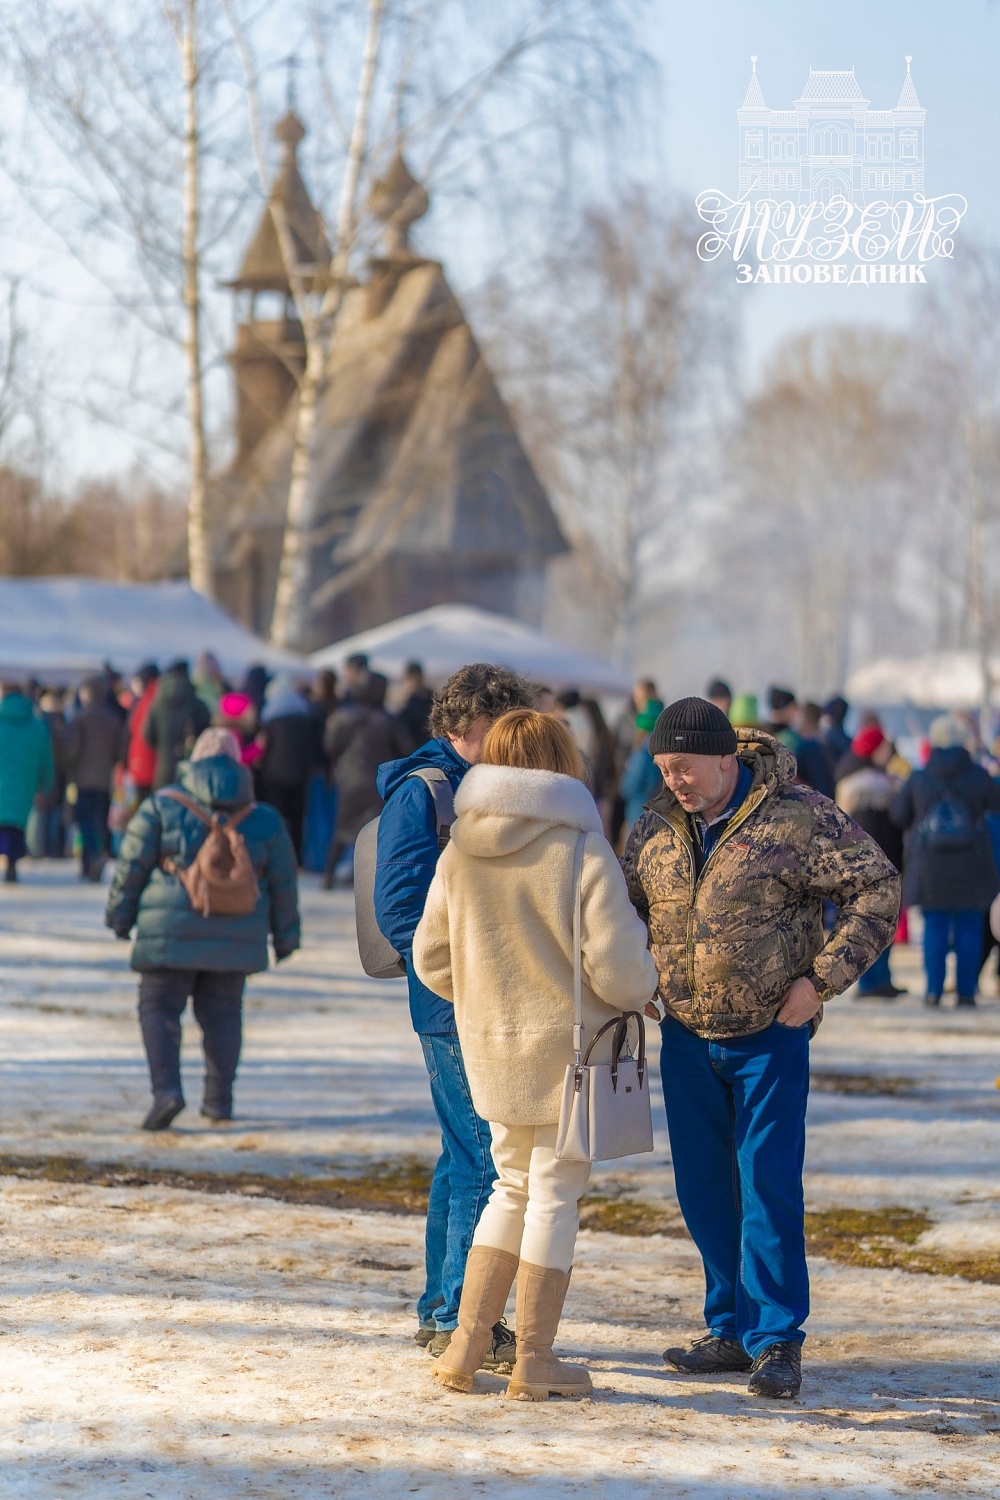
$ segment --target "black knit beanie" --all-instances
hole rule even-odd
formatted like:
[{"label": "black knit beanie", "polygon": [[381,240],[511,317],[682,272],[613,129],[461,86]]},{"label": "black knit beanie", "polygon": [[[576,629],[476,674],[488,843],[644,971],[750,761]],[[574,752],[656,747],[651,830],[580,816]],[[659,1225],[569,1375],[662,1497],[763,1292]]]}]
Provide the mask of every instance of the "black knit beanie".
[{"label": "black knit beanie", "polygon": [[649,754],[653,756],[664,754],[728,755],[737,753],[737,738],[735,730],[724,713],[708,700],[697,697],[688,697],[674,702],[665,708],[658,718],[648,743]]}]

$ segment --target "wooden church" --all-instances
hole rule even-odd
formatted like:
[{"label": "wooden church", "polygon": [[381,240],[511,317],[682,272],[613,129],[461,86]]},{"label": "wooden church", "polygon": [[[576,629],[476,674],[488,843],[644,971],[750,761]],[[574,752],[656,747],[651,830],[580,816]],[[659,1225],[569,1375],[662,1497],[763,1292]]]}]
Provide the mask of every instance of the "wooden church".
[{"label": "wooden church", "polygon": [[[383,228],[382,249],[347,296],[339,319],[319,418],[313,475],[316,523],[311,541],[308,624],[300,649],[311,650],[406,614],[443,602],[472,603],[537,625],[542,611],[548,561],[567,550],[559,524],[440,264],[410,249],[409,226],[427,211],[427,198],[398,154],[369,201]],[[278,244],[271,198],[231,285],[238,299],[238,327],[231,359],[236,385],[236,456],[213,491],[218,601],[259,634],[268,633],[276,586],[290,476],[296,403],[296,373],[304,363],[304,346]],[[284,160],[273,191],[284,207],[302,266],[323,263],[329,256],[323,224],[309,198],[296,158],[304,127],[291,111],[275,127]]]}]

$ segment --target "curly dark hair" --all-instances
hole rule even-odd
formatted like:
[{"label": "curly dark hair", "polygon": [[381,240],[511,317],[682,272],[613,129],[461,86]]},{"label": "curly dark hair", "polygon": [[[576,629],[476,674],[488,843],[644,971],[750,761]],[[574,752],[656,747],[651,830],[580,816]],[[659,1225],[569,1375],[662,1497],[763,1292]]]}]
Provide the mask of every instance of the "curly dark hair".
[{"label": "curly dark hair", "polygon": [[484,716],[493,722],[511,709],[531,707],[534,701],[534,690],[530,683],[510,669],[484,663],[474,663],[461,668],[435,693],[430,715],[429,728],[431,737],[463,736],[474,722]]}]

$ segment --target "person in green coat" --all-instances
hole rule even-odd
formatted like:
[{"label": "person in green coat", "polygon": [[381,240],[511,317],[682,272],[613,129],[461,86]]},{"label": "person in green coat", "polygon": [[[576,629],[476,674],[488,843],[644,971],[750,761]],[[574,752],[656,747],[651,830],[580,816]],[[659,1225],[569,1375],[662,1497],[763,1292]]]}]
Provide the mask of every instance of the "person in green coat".
[{"label": "person in green coat", "polygon": [[[142,1127],[148,1130],[165,1130],[185,1106],[180,1073],[181,1019],[189,997],[203,1034],[206,1079],[201,1115],[216,1121],[232,1118],[234,1080],[241,1048],[243,991],[247,975],[267,969],[269,933],[277,962],[290,955],[300,944],[296,859],[285,822],[273,807],[256,803],[238,825],[260,885],[256,909],[246,915],[202,915],[194,909],[175,869],[190,866],[208,832],[200,817],[161,791],[144,801],[125,829],[108,900],[105,923],[124,941],[137,928],[130,966],[140,973],[139,1015],[154,1099]],[[253,803],[251,777],[240,761],[240,746],[231,731],[215,728],[202,732],[189,759],[178,767],[177,788],[210,812],[234,815]]]},{"label": "person in green coat", "polygon": [[35,800],[46,795],[54,785],[54,765],[49,728],[18,684],[3,684],[0,702],[0,854],[6,858],[5,880],[9,883],[17,882],[17,862],[25,854],[25,830]]}]

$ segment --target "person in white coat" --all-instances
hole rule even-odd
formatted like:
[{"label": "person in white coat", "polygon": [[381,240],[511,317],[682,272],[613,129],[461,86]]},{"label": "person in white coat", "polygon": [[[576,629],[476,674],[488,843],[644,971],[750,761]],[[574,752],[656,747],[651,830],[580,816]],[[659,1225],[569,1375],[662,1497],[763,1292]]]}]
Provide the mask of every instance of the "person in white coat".
[{"label": "person in white coat", "polygon": [[656,991],[657,977],[642,925],[631,906],[620,866],[602,831],[600,814],[584,782],[584,764],[566,726],[552,715],[519,708],[498,719],[486,734],[481,760],[466,776],[457,794],[450,842],[439,862],[413,946],[415,970],[433,992],[452,1002],[475,1108],[489,1122],[497,1181],[475,1232],[466,1272],[456,1332],[432,1374],[452,1390],[468,1391],[516,1277],[517,1357],[508,1390],[517,1399],[541,1400],[552,1394],[584,1395],[592,1388],[588,1371],[555,1359],[552,1348],[569,1282],[579,1221],[578,1202],[589,1180],[590,1164],[556,1159],[555,1146],[564,1074],[573,1057],[573,955],[574,868],[578,840],[583,834],[581,938],[585,1032],[591,1039],[613,1013],[644,1008]]}]

